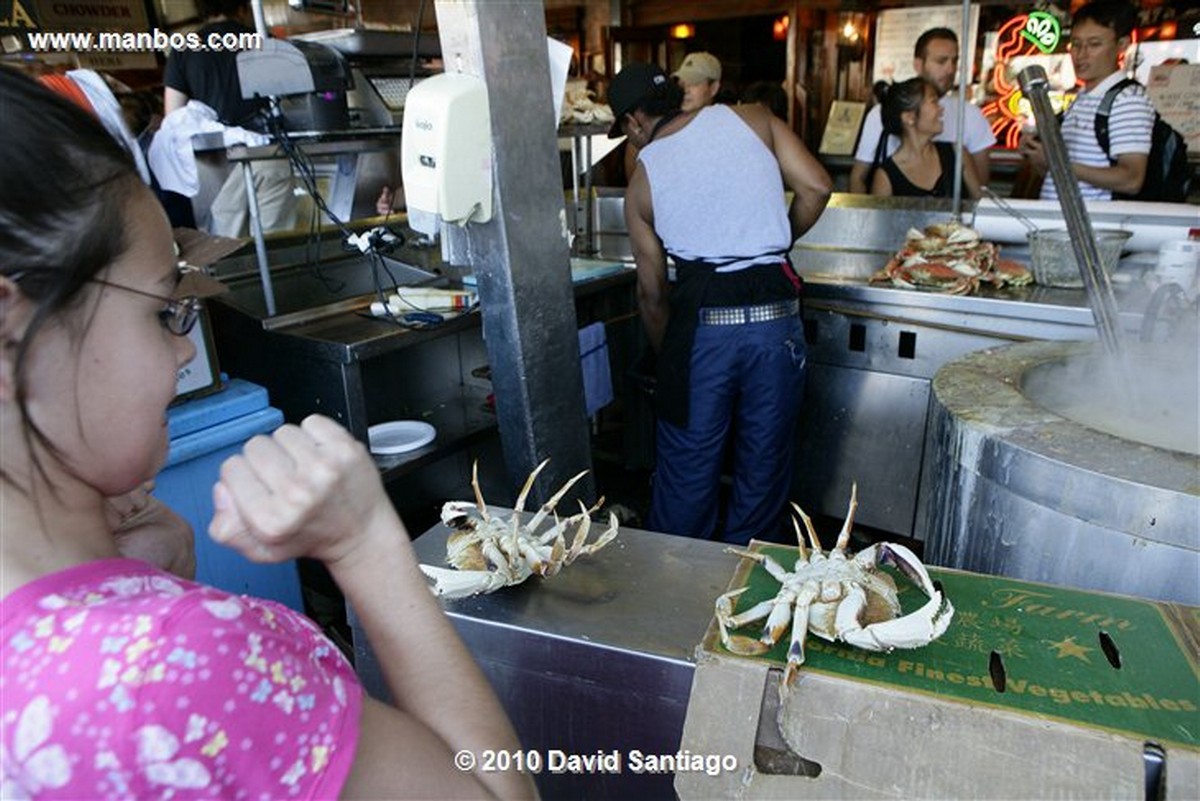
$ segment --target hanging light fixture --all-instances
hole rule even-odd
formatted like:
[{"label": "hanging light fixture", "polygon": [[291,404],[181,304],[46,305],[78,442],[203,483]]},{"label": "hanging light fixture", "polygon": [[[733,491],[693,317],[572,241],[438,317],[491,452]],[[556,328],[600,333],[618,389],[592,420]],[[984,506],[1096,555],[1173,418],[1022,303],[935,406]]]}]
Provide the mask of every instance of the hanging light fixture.
[{"label": "hanging light fixture", "polygon": [[682,23],[671,26],[669,30],[669,36],[673,39],[689,39],[695,36],[695,26],[689,23]]},{"label": "hanging light fixture", "polygon": [[859,15],[854,13],[841,13],[838,18],[841,23],[838,29],[838,34],[839,44],[846,46],[851,46],[858,45],[862,39],[862,35],[859,28]]},{"label": "hanging light fixture", "polygon": [[775,41],[782,41],[786,40],[790,24],[790,17],[784,14],[774,20],[772,27],[772,36]]}]

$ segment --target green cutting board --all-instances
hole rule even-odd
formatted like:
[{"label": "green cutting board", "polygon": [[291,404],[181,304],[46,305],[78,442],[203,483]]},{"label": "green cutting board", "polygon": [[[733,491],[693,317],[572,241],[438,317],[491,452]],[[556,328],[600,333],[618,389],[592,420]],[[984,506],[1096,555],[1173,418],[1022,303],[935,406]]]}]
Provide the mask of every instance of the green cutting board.
[{"label": "green cutting board", "polygon": [[[928,568],[956,609],[952,624],[939,640],[918,649],[870,652],[808,634],[803,669],[937,697],[1006,709],[1200,750],[1200,674],[1197,651],[1200,609],[945,569]],[[775,596],[780,586],[759,564],[743,559],[728,588],[750,587],[737,600],[738,611]],[[753,657],[734,655],[723,647],[714,620],[702,645],[707,651],[785,665],[790,631],[765,655]],[[896,581],[905,613],[918,608],[927,600],[922,591],[889,569]],[[766,553],[790,571],[796,559],[796,548],[753,542],[749,549]],[[1003,692],[999,691],[989,669],[995,651],[1004,668]],[[1120,655],[1116,668],[1102,649],[1100,632],[1105,632]],[[738,629],[738,635],[760,636],[763,620]]]}]

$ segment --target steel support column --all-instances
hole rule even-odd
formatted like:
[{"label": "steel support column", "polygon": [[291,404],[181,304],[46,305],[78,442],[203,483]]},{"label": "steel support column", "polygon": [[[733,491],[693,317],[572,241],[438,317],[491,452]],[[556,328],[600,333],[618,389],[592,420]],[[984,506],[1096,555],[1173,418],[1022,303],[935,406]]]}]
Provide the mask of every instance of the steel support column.
[{"label": "steel support column", "polygon": [[[521,481],[542,459],[551,458],[531,496],[543,501],[571,475],[591,468],[589,432],[584,405],[564,196],[550,83],[544,7],[542,0],[436,0],[438,27],[446,71],[482,76],[487,85],[491,116],[493,168],[493,218],[446,232],[452,262],[468,264],[476,275],[506,466],[513,481]],[[588,475],[571,496],[594,500],[594,480]]]}]

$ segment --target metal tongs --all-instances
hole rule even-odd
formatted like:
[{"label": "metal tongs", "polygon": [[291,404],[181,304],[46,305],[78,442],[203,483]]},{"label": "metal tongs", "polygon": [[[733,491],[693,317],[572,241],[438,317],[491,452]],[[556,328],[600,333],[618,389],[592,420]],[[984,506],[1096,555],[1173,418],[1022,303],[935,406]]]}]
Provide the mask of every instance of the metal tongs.
[{"label": "metal tongs", "polygon": [[1038,231],[1039,227],[1028,217],[1014,207],[987,186],[985,185],[981,187],[982,193],[992,201],[1005,212],[1016,219],[1026,227],[1028,231],[1032,233]]}]

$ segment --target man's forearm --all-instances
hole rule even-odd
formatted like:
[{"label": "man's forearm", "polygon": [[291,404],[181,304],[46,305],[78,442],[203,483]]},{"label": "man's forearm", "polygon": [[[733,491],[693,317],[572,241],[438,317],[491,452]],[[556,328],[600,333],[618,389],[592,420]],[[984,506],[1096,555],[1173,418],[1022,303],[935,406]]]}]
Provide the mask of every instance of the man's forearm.
[{"label": "man's forearm", "polygon": [[789,209],[789,219],[793,241],[799,238],[810,229],[823,212],[828,202],[831,193],[797,193]]}]

